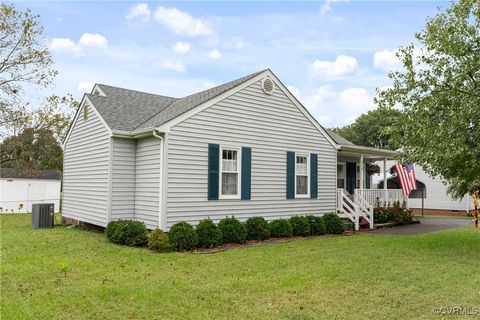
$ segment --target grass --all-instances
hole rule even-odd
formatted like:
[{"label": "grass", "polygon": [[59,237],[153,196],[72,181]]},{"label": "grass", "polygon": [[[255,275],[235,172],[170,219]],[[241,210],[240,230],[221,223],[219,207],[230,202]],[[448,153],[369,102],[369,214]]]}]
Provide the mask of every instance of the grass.
[{"label": "grass", "polygon": [[[424,214],[423,218],[436,219],[456,219],[469,220],[473,220],[473,217],[461,216],[440,215],[428,214]],[[422,218],[422,214],[418,214],[414,216],[417,218]]]},{"label": "grass", "polygon": [[480,230],[464,228],[413,236],[387,236],[367,234],[339,237],[323,237],[309,240],[239,249],[213,254],[172,253],[168,254],[156,254],[143,249],[123,247],[109,243],[102,234],[77,228],[57,227],[53,229],[30,230],[30,218],[26,215],[1,215],[1,319],[261,319],[430,319],[441,318],[432,311],[434,307],[455,306],[480,307],[479,299],[480,277]]}]

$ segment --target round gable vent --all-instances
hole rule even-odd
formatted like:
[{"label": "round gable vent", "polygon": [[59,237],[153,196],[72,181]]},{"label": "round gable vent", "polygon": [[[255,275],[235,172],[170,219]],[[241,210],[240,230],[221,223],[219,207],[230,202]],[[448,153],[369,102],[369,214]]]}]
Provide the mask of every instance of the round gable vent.
[{"label": "round gable vent", "polygon": [[274,84],[274,83],[270,77],[266,76],[262,81],[262,89],[265,94],[270,95],[274,92],[275,85]]}]

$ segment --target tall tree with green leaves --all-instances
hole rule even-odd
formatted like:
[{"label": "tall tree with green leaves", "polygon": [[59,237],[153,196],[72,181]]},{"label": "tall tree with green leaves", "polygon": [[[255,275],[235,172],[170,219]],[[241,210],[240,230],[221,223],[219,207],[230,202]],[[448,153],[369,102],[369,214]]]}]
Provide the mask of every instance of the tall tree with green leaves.
[{"label": "tall tree with green leaves", "polygon": [[396,141],[392,141],[388,128],[393,125],[395,118],[399,116],[401,112],[392,108],[377,108],[359,116],[354,123],[343,127],[333,128],[331,129],[335,132],[346,139],[358,145],[370,147],[395,150],[400,146]]},{"label": "tall tree with green leaves", "polygon": [[404,67],[402,71],[390,72],[389,76],[393,82],[392,87],[377,93],[376,102],[380,107],[393,109],[401,105],[402,115],[389,127],[389,132],[397,143],[403,145],[403,152],[401,156],[404,161],[414,161],[433,176],[440,175],[450,183],[452,194],[460,197],[480,188],[480,2],[476,0],[461,0],[453,3],[447,10],[440,10],[436,16],[427,20],[424,30],[416,34],[417,43],[398,49],[397,55]]}]

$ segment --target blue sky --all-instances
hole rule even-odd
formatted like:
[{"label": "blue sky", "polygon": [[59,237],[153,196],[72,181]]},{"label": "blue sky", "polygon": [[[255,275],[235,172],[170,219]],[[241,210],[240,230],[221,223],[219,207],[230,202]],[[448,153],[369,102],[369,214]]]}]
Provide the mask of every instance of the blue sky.
[{"label": "blue sky", "polygon": [[376,88],[389,86],[387,71],[400,67],[393,52],[397,47],[414,42],[414,33],[422,29],[428,16],[435,15],[438,6],[448,6],[450,2],[426,1],[360,1],[331,0],[314,2],[45,2],[16,2],[18,9],[30,8],[34,12],[40,14],[48,44],[54,54],[55,66],[59,73],[52,90],[59,94],[72,93],[79,98],[97,82],[170,96],[181,97],[269,67],[325,127],[349,124],[360,114],[374,107],[372,99]]}]

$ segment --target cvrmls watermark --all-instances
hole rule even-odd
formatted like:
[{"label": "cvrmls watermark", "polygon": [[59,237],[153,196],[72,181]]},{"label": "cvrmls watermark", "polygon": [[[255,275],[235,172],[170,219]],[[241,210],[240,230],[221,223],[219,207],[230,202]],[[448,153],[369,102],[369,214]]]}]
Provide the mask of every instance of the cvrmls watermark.
[{"label": "cvrmls watermark", "polygon": [[458,315],[471,316],[475,316],[480,315],[480,307],[474,307],[454,306],[449,306],[445,307],[434,307],[433,309],[433,313],[439,315]]}]

